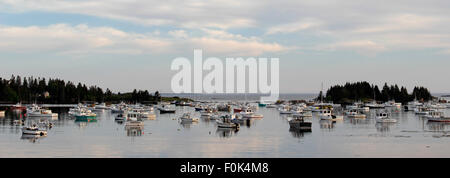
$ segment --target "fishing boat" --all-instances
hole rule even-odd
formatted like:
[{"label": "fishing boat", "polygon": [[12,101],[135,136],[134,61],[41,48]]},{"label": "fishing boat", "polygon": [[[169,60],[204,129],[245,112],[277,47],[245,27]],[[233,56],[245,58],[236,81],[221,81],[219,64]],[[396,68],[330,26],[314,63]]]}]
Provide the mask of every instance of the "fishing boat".
[{"label": "fishing boat", "polygon": [[423,106],[417,106],[414,110],[416,115],[427,115],[431,112],[429,111],[434,111],[436,110]]},{"label": "fishing boat", "polygon": [[123,102],[120,103],[111,107],[111,113],[123,113],[128,110],[128,108],[127,104],[126,104]]},{"label": "fishing boat", "polygon": [[273,104],[268,104],[267,103],[266,108],[277,108],[277,105]]},{"label": "fishing boat", "polygon": [[225,115],[227,116],[223,116],[221,120],[216,120],[217,127],[220,128],[238,128],[241,126],[238,123],[231,121],[234,120],[233,116]]},{"label": "fishing boat", "polygon": [[138,121],[139,116],[140,114],[136,112],[128,112],[127,115],[127,121]]},{"label": "fishing boat", "polygon": [[97,115],[97,114],[91,112],[91,110],[82,108],[82,109],[78,110],[80,111],[75,113],[74,114],[76,121],[88,121],[88,122],[92,121],[96,121]]},{"label": "fishing boat", "polygon": [[265,117],[261,114],[257,114],[253,113],[252,114],[248,114],[241,116],[244,118],[252,118],[259,119]]},{"label": "fishing boat", "polygon": [[58,117],[58,114],[56,113],[52,113],[52,111],[47,109],[44,109],[40,107],[37,105],[33,104],[32,107],[27,109],[27,117]]},{"label": "fishing boat", "polygon": [[376,122],[379,123],[395,123],[398,121],[395,119],[391,118],[389,113],[387,112],[378,112],[376,115]]},{"label": "fishing boat", "polygon": [[291,109],[292,108],[288,105],[283,105],[282,107],[281,105],[279,109],[278,109],[281,115],[282,114],[292,114]]},{"label": "fishing boat", "polygon": [[267,105],[267,104],[262,102],[258,102],[258,106],[261,107],[266,107]]},{"label": "fishing boat", "polygon": [[439,111],[431,111],[426,115],[425,116],[428,120],[430,122],[450,122],[450,117],[445,117],[443,112]]},{"label": "fishing boat", "polygon": [[118,121],[123,121],[127,120],[127,114],[125,113],[123,114],[117,114],[119,115],[115,116],[115,120]]},{"label": "fishing boat", "polygon": [[195,106],[195,111],[201,111],[205,110],[205,107],[202,105],[199,104]]},{"label": "fishing boat", "polygon": [[162,105],[159,109],[161,114],[168,113],[175,113],[176,109],[175,111],[175,108],[169,106],[171,105]]},{"label": "fishing boat", "polygon": [[206,107],[203,111],[200,111],[201,115],[201,117],[210,117],[214,115],[215,111],[214,109],[210,107]]},{"label": "fishing boat", "polygon": [[11,107],[12,110],[21,111],[25,111],[27,109],[25,105],[24,107],[21,103],[18,103],[12,106]]},{"label": "fishing boat", "polygon": [[227,112],[231,112],[231,105],[227,104],[219,104],[218,106],[217,104],[217,109],[218,111]]},{"label": "fishing boat", "polygon": [[304,117],[295,117],[290,120],[289,121],[290,128],[297,129],[299,129],[303,131],[311,131],[312,127],[312,123],[310,122],[305,122]]},{"label": "fishing boat", "polygon": [[32,124],[34,125],[28,127],[24,127],[22,128],[22,132],[23,134],[32,135],[39,135],[44,136],[42,135],[47,135],[47,131],[45,130],[40,129],[36,124]]},{"label": "fishing boat", "polygon": [[353,118],[366,118],[366,115],[362,113],[356,109],[352,109],[347,111],[344,113],[348,116],[346,117]]},{"label": "fishing boat", "polygon": [[331,112],[332,114],[331,110],[327,109],[323,109],[325,110],[320,110],[319,115],[320,118],[325,117],[331,116]]},{"label": "fishing boat", "polygon": [[243,109],[241,108],[235,108],[233,109],[234,113],[237,113],[242,112]]},{"label": "fishing boat", "polygon": [[330,115],[321,115],[320,118],[321,120],[325,120],[338,121],[343,120],[343,116],[339,116],[332,114]]},{"label": "fishing boat", "polygon": [[247,108],[240,112],[239,114],[243,116],[241,117],[248,118],[263,118],[263,115],[259,114],[255,114],[253,110],[251,108],[247,107]]},{"label": "fishing boat", "polygon": [[200,119],[196,118],[193,118],[190,113],[184,113],[180,118],[181,121],[184,122],[196,122]]}]

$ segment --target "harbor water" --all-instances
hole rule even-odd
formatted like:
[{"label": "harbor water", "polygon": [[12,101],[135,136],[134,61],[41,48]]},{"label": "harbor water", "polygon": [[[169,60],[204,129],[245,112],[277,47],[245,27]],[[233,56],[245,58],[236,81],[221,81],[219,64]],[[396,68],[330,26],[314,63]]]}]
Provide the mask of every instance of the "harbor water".
[{"label": "harbor water", "polygon": [[[148,157],[152,158],[159,157],[167,158],[194,157],[232,158],[239,157],[268,157],[294,158],[303,157],[450,157],[450,124],[440,123],[429,123],[426,119],[409,112],[395,109],[391,109],[392,117],[398,120],[398,123],[380,124],[375,122],[375,110],[370,111],[366,119],[352,119],[345,117],[343,121],[320,121],[316,113],[309,119],[312,123],[312,132],[290,130],[286,114],[282,116],[276,108],[269,108],[261,107],[255,112],[265,116],[261,119],[256,119],[244,124],[238,129],[221,129],[217,128],[215,121],[201,118],[199,113],[195,111],[193,107],[183,106],[176,106],[176,114],[161,114],[155,109],[156,118],[152,120],[145,120],[143,128],[127,128],[124,123],[116,122],[114,115],[109,111],[97,112],[97,122],[77,122],[67,114],[68,108],[49,108],[60,114],[58,118],[48,119],[54,126],[48,130],[47,136],[30,136],[22,135],[21,129],[23,125],[17,121],[24,120],[24,125],[46,119],[40,118],[28,118],[15,112],[7,111],[6,116],[0,119],[0,157]],[[185,112],[191,112],[196,117],[200,118],[199,123],[181,123],[178,118]],[[445,115],[449,116],[449,109],[444,109]]]}]

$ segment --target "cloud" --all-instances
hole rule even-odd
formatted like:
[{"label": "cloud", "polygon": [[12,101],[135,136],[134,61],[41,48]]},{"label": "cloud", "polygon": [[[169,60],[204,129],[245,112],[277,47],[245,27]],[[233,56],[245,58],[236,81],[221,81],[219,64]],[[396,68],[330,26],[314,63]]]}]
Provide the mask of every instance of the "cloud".
[{"label": "cloud", "polygon": [[319,20],[313,19],[306,19],[293,23],[284,24],[269,28],[266,33],[266,34],[271,35],[279,33],[291,33],[316,27],[321,25],[321,23]]},{"label": "cloud", "polygon": [[218,30],[204,30],[204,34],[196,37],[192,36],[188,36],[184,30],[175,30],[167,32],[170,37],[163,37],[159,32],[153,33],[136,33],[126,32],[109,27],[90,27],[84,24],[73,26],[65,24],[55,24],[43,27],[35,26],[24,27],[8,26],[0,26],[0,51],[4,51],[21,53],[48,52],[60,54],[93,54],[104,53],[119,54],[117,53],[130,54],[161,53],[169,54],[175,51],[182,50],[186,52],[192,52],[193,47],[207,50],[212,54],[226,54],[228,55],[237,54],[246,56],[251,55],[260,55],[267,52],[277,52],[287,49],[276,43],[267,43],[255,37],[245,37],[241,35]]},{"label": "cloud", "polygon": [[361,40],[359,41],[349,41],[339,42],[325,46],[324,49],[333,51],[334,50],[348,50],[355,51],[363,55],[374,56],[375,54],[386,50],[386,48],[382,45],[381,45],[369,40]]},{"label": "cloud", "polygon": [[[289,44],[303,49],[335,45],[335,50],[347,50],[351,49],[347,44],[359,41],[358,49],[368,49],[372,52],[382,52],[394,50],[408,50],[436,48],[444,50],[449,48],[450,39],[447,34],[450,29],[450,15],[448,9],[450,1],[440,0],[434,0],[432,3],[414,0],[387,1],[383,3],[369,1],[349,0],[338,3],[334,0],[314,1],[293,1],[289,0],[269,1],[249,0],[245,1],[235,0],[190,0],[178,1],[174,0],[160,1],[153,0],[143,1],[102,0],[95,1],[83,0],[73,1],[69,0],[5,0],[0,3],[0,10],[7,12],[40,12],[80,14],[128,22],[144,26],[176,29],[169,32],[162,30],[162,34],[168,33],[171,39],[162,39],[157,35],[145,37],[147,42],[155,45],[156,52],[173,46],[180,42],[186,45],[190,42],[197,44],[222,40],[227,44],[247,44],[251,43],[257,44],[270,51],[278,51],[286,48],[284,44]],[[116,40],[105,37],[94,40],[90,44],[99,44],[97,48],[109,46],[118,46]],[[192,36],[194,31],[202,31],[200,35]],[[251,32],[252,36],[245,36],[239,37],[238,34],[247,34]],[[277,38],[277,35],[286,35],[288,39]],[[375,44],[363,43],[361,41],[369,41]],[[258,51],[252,48],[250,54]],[[128,49],[132,51],[142,51],[139,49]],[[273,39],[267,44],[266,39]],[[182,38],[186,41],[176,41]],[[409,43],[410,39],[416,43]],[[244,52],[244,49],[237,52]],[[227,33],[231,31],[235,34]]]}]

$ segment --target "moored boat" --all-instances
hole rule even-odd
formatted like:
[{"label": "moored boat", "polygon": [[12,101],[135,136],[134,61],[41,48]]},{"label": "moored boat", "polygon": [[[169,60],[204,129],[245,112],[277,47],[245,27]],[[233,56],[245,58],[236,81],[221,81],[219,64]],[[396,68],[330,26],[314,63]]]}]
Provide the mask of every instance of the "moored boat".
[{"label": "moored boat", "polygon": [[387,112],[378,112],[376,115],[376,122],[379,123],[395,123],[398,121],[395,119],[391,118],[389,113]]},{"label": "moored boat", "polygon": [[294,117],[293,119],[289,120],[289,122],[290,128],[295,129],[299,129],[303,131],[311,131],[312,127],[312,123],[310,122],[306,122],[304,119],[304,117]]},{"label": "moored boat", "polygon": [[47,135],[47,131],[45,130],[40,129],[36,124],[32,124],[34,125],[28,127],[24,127],[22,128],[22,132],[23,134],[32,135]]},{"label": "moored boat", "polygon": [[184,113],[180,119],[182,122],[196,122],[200,119],[192,117],[190,113]]},{"label": "moored boat", "polygon": [[58,114],[56,113],[52,113],[52,111],[48,109],[44,109],[34,104],[33,104],[31,108],[27,109],[27,117],[58,117]]}]

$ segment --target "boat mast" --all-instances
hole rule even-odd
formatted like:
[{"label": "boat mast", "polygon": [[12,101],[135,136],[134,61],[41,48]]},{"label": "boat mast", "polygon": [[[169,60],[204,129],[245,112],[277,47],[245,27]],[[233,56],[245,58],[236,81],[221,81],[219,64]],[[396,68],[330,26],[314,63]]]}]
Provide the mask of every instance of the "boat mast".
[{"label": "boat mast", "polygon": [[321,103],[322,105],[323,101],[323,81],[321,84],[321,90],[320,94],[321,98],[320,97]]}]

